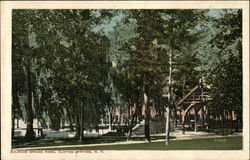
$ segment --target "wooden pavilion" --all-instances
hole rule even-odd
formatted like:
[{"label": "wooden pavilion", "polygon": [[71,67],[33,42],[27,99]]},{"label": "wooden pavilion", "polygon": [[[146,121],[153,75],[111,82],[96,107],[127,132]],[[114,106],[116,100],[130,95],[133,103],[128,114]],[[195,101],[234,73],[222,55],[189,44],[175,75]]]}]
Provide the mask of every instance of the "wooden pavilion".
[{"label": "wooden pavilion", "polygon": [[181,99],[177,101],[176,106],[177,104],[177,112],[179,112],[178,114],[180,117],[180,119],[179,119],[182,124],[183,134],[185,134],[185,126],[188,121],[190,122],[190,115],[193,115],[194,117],[194,121],[193,119],[194,125],[194,129],[195,133],[197,131],[198,121],[198,113],[200,117],[200,121],[202,125],[206,124],[208,123],[204,123],[208,120],[207,108],[206,104],[211,100],[211,98],[208,93],[208,89],[201,85],[197,85],[192,89],[185,95]]}]

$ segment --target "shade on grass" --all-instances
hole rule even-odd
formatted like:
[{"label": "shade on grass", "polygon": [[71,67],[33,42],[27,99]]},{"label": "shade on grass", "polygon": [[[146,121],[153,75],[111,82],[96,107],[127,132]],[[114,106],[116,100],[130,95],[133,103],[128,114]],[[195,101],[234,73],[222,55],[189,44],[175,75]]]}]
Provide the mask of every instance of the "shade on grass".
[{"label": "shade on grass", "polygon": [[196,139],[190,140],[180,140],[170,141],[169,145],[167,147],[164,142],[140,143],[141,144],[129,144],[109,145],[97,146],[85,147],[81,147],[61,148],[53,148],[56,150],[241,150],[242,148],[242,136],[237,136],[239,137],[231,137],[211,138]]},{"label": "shade on grass", "polygon": [[[13,142],[12,149],[17,148],[34,147],[38,147],[55,146],[74,145],[94,144],[109,143],[113,143],[117,142],[126,141],[127,138],[125,137],[119,137],[105,136],[101,136],[99,137],[85,137],[83,141],[79,141],[74,138],[37,138],[36,140],[32,141],[27,141],[22,137],[16,138]],[[138,141],[144,141],[145,138],[143,137],[132,137],[131,140]],[[166,137],[164,136],[152,136],[151,139],[154,140],[164,139]],[[170,136],[170,139],[176,138]]]},{"label": "shade on grass", "polygon": [[91,144],[108,143],[113,143],[119,141],[126,141],[126,137],[85,137],[83,143],[82,141],[78,141],[74,138],[43,138],[39,139],[39,138],[34,141],[26,142],[24,138],[20,137],[22,138],[15,139],[13,142],[13,149],[15,148],[34,147],[54,146],[73,145]]}]

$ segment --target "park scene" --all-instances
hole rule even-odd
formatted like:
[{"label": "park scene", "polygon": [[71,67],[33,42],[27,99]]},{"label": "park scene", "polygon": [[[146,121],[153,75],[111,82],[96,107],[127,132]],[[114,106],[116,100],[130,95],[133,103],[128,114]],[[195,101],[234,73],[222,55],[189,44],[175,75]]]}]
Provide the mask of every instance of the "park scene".
[{"label": "park scene", "polygon": [[11,113],[12,123],[10,127],[11,131],[12,150],[242,150],[243,128],[242,77],[242,9],[237,9],[12,9],[12,100]]}]

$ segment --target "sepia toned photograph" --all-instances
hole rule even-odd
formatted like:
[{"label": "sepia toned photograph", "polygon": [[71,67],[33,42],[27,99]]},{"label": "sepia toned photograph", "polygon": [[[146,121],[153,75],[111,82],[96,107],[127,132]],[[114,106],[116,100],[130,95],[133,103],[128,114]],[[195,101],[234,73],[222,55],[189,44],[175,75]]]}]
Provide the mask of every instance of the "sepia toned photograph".
[{"label": "sepia toned photograph", "polygon": [[244,125],[249,125],[249,118],[244,116],[247,105],[243,104],[244,92],[244,84],[243,47],[243,26],[244,20],[242,8],[169,8],[164,9],[156,8],[120,8],[109,9],[103,8],[11,8],[11,20],[10,87],[10,106],[3,106],[9,109],[9,134],[10,154],[28,154],[61,154],[76,155],[92,153],[98,154],[99,158],[110,152],[128,151],[124,153],[158,152],[181,151],[239,151],[246,150],[244,142],[248,137]]}]

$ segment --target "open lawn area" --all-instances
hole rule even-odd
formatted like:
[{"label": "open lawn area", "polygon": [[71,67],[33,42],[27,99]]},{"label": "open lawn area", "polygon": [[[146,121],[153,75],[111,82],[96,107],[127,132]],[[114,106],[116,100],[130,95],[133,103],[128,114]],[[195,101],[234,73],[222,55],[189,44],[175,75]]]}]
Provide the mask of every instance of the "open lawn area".
[{"label": "open lawn area", "polygon": [[241,150],[242,148],[242,137],[238,136],[240,137],[232,137],[212,138],[197,139],[189,140],[172,140],[168,146],[165,145],[165,142],[155,142],[149,143],[129,144],[109,145],[85,147],[79,147],[63,148],[63,150]]},{"label": "open lawn area", "polygon": [[[100,144],[93,144],[77,146],[72,146],[72,145],[68,147],[67,146],[63,146],[63,148],[59,147],[54,147],[42,148],[43,151],[44,150],[241,150],[242,148],[242,136],[227,136],[225,137],[206,137],[200,138],[179,140],[175,139],[170,140],[170,142],[168,146],[166,146],[164,142],[153,142],[149,143],[141,142],[143,143],[125,144],[115,144],[107,143],[102,145]],[[41,148],[35,148],[35,147],[30,150],[32,150],[41,149]]]},{"label": "open lawn area", "polygon": [[[13,148],[35,147],[54,146],[74,145],[80,145],[93,144],[112,143],[122,142],[126,141],[127,138],[125,137],[107,136],[102,136],[98,137],[84,137],[84,141],[79,141],[74,138],[37,138],[36,140],[32,141],[26,141],[24,137],[20,137],[13,140]],[[145,138],[143,137],[131,137],[131,140],[134,141],[144,141]],[[151,139],[154,140],[164,139],[166,137],[164,136],[151,136]],[[173,139],[177,137],[170,136],[170,139]]]}]

